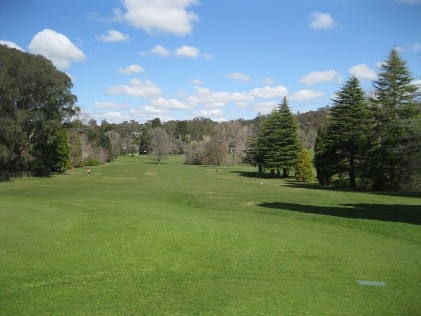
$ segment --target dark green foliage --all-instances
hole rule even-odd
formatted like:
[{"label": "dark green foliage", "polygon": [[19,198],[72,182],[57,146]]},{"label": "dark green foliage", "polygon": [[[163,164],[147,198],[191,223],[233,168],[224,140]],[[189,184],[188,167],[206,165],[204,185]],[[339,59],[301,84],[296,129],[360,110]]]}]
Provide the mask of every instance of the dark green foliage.
[{"label": "dark green foliage", "polygon": [[[357,78],[352,76],[344,85],[333,100],[333,105],[330,109],[330,116],[327,124],[326,133],[324,137],[319,138],[316,167],[326,167],[319,164],[321,157],[325,156],[329,161],[324,163],[328,165],[329,169],[335,174],[349,182],[349,187],[355,187],[357,178],[363,177],[363,170],[365,169],[366,155],[369,148],[369,141],[371,137],[372,119],[363,91]],[[319,145],[322,140],[324,142],[322,146]],[[327,153],[321,153],[322,148]]]},{"label": "dark green foliage", "polygon": [[287,176],[290,169],[294,167],[301,147],[298,137],[298,125],[288,106],[286,98],[284,98],[282,104],[277,108],[279,109],[273,111],[263,125],[258,137],[259,155],[263,156],[264,163],[266,167],[279,170],[283,169],[283,175]]},{"label": "dark green foliage", "polygon": [[51,167],[52,171],[63,172],[71,168],[70,161],[70,148],[68,142],[67,134],[65,129],[60,129],[56,134],[51,145],[52,149],[52,162]]},{"label": "dark green foliage", "polygon": [[306,149],[302,149],[299,154],[295,168],[295,176],[296,180],[306,182],[311,181],[313,177],[312,163],[311,158]]},{"label": "dark green foliage", "polygon": [[73,105],[76,101],[76,96],[71,93],[72,83],[70,78],[64,73],[57,70],[49,60],[39,55],[33,55],[0,45],[0,173],[5,173],[7,178],[9,172],[21,172],[29,168],[30,157],[38,157],[38,163],[44,164],[41,169],[47,170],[51,159],[44,157],[51,157],[49,145],[55,132],[61,128],[63,118],[74,113]]},{"label": "dark green foliage", "polygon": [[371,163],[370,168],[372,172],[373,183],[375,188],[382,189],[389,189],[398,190],[415,175],[420,171],[419,166],[415,166],[413,162],[419,159],[420,145],[418,139],[413,137],[417,132],[418,127],[421,122],[420,117],[420,104],[417,98],[417,87],[411,83],[413,79],[408,69],[405,61],[401,59],[397,50],[393,49],[388,58],[381,66],[378,80],[374,82],[375,94],[372,100],[374,107],[376,118],[376,136],[370,159]]},{"label": "dark green foliage", "polygon": [[336,154],[333,147],[328,145],[327,135],[325,127],[319,129],[315,144],[315,148],[314,165],[316,169],[317,174],[317,178],[319,182],[322,186],[327,186],[331,184],[333,173],[334,175],[333,161],[331,158]]}]

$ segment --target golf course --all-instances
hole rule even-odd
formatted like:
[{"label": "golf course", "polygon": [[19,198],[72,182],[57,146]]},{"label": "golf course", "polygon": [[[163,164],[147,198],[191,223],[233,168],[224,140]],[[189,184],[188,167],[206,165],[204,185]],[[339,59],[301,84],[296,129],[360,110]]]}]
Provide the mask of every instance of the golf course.
[{"label": "golf course", "polygon": [[321,187],[316,181],[308,183],[298,182],[294,179],[282,179],[270,174],[257,177],[253,167],[239,166],[229,168],[185,165],[181,156],[170,156],[159,164],[146,156],[123,156],[108,164],[92,167],[78,168],[48,177],[23,178],[0,182],[0,315],[417,315],[421,315],[421,195],[378,192]]}]

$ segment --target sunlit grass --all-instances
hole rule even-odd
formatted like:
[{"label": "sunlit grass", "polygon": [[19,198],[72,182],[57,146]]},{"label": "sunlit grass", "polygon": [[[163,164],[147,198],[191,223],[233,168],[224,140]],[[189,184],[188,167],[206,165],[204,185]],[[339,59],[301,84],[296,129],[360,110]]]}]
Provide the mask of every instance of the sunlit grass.
[{"label": "sunlit grass", "polygon": [[[173,157],[158,165],[143,157],[123,157],[110,164],[92,168],[89,177],[82,168],[49,178],[28,178],[0,184],[0,315],[59,315],[176,314],[319,315],[413,315],[421,311],[421,228],[421,198],[417,196],[378,194],[340,190],[321,189],[315,185],[267,177],[257,178],[250,167],[220,168],[183,165],[180,157]],[[382,281],[386,286],[365,286],[358,284],[359,280]]]}]

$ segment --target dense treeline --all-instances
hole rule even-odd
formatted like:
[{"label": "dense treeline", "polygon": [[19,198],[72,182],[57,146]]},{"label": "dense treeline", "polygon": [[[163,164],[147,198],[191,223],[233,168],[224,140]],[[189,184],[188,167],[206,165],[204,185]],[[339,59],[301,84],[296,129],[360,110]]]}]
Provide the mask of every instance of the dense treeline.
[{"label": "dense treeline", "polygon": [[[404,190],[420,190],[421,158],[421,116],[419,92],[404,62],[396,50],[392,50],[389,58],[382,66],[372,94],[368,97],[356,77],[349,78],[329,105],[316,111],[292,114],[286,98],[268,115],[259,115],[251,120],[238,120],[219,123],[200,117],[190,120],[161,122],[159,117],[141,124],[133,120],[115,124],[104,121],[98,123],[74,105],[77,99],[71,92],[72,83],[67,75],[55,69],[51,62],[43,57],[28,54],[0,45],[0,177],[7,178],[13,173],[31,172],[42,175],[82,166],[103,164],[123,155],[149,154],[158,164],[169,154],[183,154],[186,164],[235,165],[245,163],[256,166],[259,172],[266,170],[288,178],[295,170],[295,178],[300,181],[313,180],[313,162],[317,172],[317,178],[322,185],[340,184],[352,187],[361,186],[379,189]],[[315,150],[314,160],[310,157]]]}]

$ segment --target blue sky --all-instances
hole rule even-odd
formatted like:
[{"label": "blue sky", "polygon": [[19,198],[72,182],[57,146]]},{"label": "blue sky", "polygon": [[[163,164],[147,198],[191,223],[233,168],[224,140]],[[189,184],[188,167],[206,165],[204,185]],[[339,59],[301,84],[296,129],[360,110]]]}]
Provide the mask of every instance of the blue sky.
[{"label": "blue sky", "polygon": [[143,122],[158,117],[163,121],[191,119],[195,117],[206,117],[219,121],[241,118],[252,119],[259,113],[268,114],[286,95],[293,112],[305,112],[329,105],[334,94],[351,74],[357,75],[365,89],[370,90],[379,65],[387,56],[393,47],[398,47],[418,83],[421,75],[421,0],[258,0],[62,0],[0,0],[0,43],[51,59],[58,69],[68,74],[74,82],[73,93],[78,96],[78,104],[91,118],[116,123],[128,120]]}]

